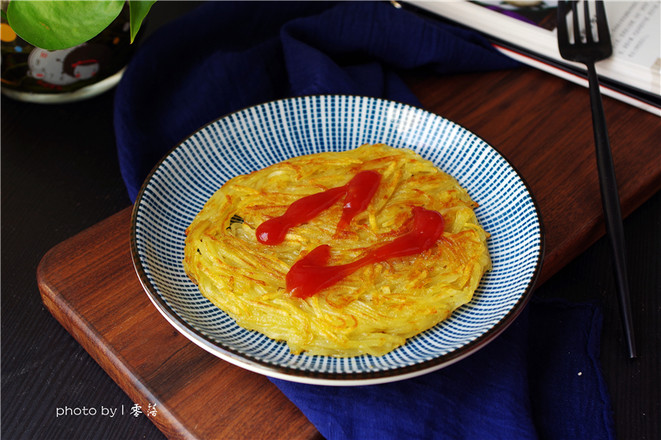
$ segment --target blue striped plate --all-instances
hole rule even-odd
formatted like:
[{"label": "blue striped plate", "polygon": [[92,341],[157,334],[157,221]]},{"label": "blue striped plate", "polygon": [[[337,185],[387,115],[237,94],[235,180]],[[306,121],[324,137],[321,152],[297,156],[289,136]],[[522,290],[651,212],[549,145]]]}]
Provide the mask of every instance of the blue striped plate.
[{"label": "blue striped plate", "polygon": [[[464,358],[492,340],[511,323],[527,302],[540,269],[543,250],[543,235],[538,210],[525,182],[501,155],[477,136],[447,119],[420,109],[395,102],[365,97],[332,95],[286,99],[254,106],[223,117],[199,130],[172,150],[154,169],[146,180],[136,201],[132,216],[131,243],[134,266],[144,288],[154,305],[173,326],[197,345],[225,360],[246,369],[273,377],[299,382],[332,385],[362,385],[405,379],[436,370]],[[312,153],[350,149],[366,143],[381,143],[414,150],[457,179],[479,205],[476,214],[483,227],[491,234],[488,244],[494,268],[485,275],[472,301],[459,309],[447,320],[409,340],[406,344],[383,356],[362,356],[350,358],[292,355],[284,343],[272,340],[259,333],[243,329],[202,295],[183,271],[184,231],[204,204],[223,183],[234,176],[251,172],[292,157]]]}]

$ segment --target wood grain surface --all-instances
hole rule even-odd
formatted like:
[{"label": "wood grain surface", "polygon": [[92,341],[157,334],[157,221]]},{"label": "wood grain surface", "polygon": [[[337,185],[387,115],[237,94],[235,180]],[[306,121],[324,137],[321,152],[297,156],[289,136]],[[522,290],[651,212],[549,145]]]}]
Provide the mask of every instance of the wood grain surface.
[{"label": "wood grain surface", "polygon": [[[424,107],[460,124],[485,140],[508,159],[528,183],[540,209],[545,231],[547,251],[540,279],[542,283],[604,234],[604,227],[596,162],[588,90],[539,71],[525,69],[517,72],[505,71],[488,74],[463,75],[444,79],[425,78],[411,81],[412,89],[420,99]],[[661,188],[661,125],[659,117],[605,97],[604,105],[620,193],[623,215],[628,215]]]},{"label": "wood grain surface", "polygon": [[[135,402],[145,407],[156,403],[159,412],[152,420],[168,438],[314,438],[320,435],[296,407],[289,402],[267,378],[238,368],[208,354],[183,337],[161,317],[143,292],[132,266],[129,250],[130,207],[53,248],[43,259],[38,269],[38,280],[43,302],[49,310]],[[498,150],[517,168],[529,185],[541,211],[546,237],[546,254],[540,282],[545,281],[603,234],[603,222],[593,150],[592,131],[587,90],[534,70],[523,68],[518,70],[437,78],[408,77],[408,82],[425,108],[460,124],[479,135]],[[661,127],[657,117],[607,98],[604,102],[621,192],[623,211],[628,214],[661,188]]]},{"label": "wood grain surface", "polygon": [[71,333],[133,400],[146,411],[150,405],[156,405],[156,415],[151,419],[169,439],[252,438],[314,438],[317,432],[302,414],[266,377],[246,371],[214,357],[192,343],[166,322],[143,292],[132,266],[129,243],[130,207],[55,247],[45,255],[38,269],[38,278],[44,304],[64,327]]}]

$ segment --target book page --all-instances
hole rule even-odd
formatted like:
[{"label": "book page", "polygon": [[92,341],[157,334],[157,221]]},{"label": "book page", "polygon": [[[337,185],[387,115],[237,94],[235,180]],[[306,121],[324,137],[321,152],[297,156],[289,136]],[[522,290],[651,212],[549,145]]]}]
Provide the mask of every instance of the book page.
[{"label": "book page", "polygon": [[[649,68],[660,63],[661,21],[661,7],[659,1],[648,0],[638,1],[605,1],[607,15],[613,46],[613,54],[618,58]],[[557,0],[474,0],[471,2],[509,17],[555,32],[557,24]]]},{"label": "book page", "polygon": [[491,10],[526,23],[551,31],[556,28],[557,18],[556,7],[557,9],[557,0],[546,1],[538,0],[472,0],[471,2]]},{"label": "book page", "polygon": [[[512,49],[534,57],[538,56],[561,64],[565,64],[584,71],[585,65],[564,60],[559,53],[557,39],[557,0],[407,0],[411,3],[462,25],[473,28]],[[661,56],[660,52],[661,0],[604,0],[613,46],[613,56],[597,63],[599,75],[633,88],[661,96]],[[579,22],[583,23],[583,4],[578,7]],[[594,16],[594,3],[590,1],[591,16]],[[571,11],[566,19],[571,23]],[[596,25],[593,17],[592,24],[594,29]],[[573,27],[569,24],[570,35]]]},{"label": "book page", "polygon": [[660,3],[647,1],[630,2],[606,2],[607,14],[613,45],[614,55],[630,62],[650,68],[656,65],[657,71],[661,65],[661,12]]}]

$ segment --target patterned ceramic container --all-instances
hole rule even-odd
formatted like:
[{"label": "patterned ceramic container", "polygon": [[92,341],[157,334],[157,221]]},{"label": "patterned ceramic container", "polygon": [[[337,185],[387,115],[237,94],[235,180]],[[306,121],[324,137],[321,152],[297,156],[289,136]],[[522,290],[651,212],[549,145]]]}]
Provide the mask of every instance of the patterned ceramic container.
[{"label": "patterned ceramic container", "polygon": [[[131,242],[134,265],[145,290],[155,306],[173,326],[197,345],[227,361],[255,372],[292,381],[333,385],[360,385],[400,380],[436,370],[466,357],[492,340],[510,324],[525,305],[540,269],[543,252],[543,235],[538,210],[525,182],[501,155],[477,136],[447,119],[420,109],[395,102],[357,96],[312,96],[270,102],[233,113],[205,126],[171,151],[155,168],[145,182],[135,204],[132,220]],[[262,334],[242,328],[204,297],[186,275],[182,265],[185,230],[205,203],[222,184],[234,176],[251,172],[292,157],[312,153],[351,149],[366,143],[385,143],[393,147],[410,148],[456,178],[478,204],[476,214],[481,224],[491,235],[488,244],[494,267],[484,276],[471,302],[455,311],[449,319],[409,340],[406,344],[383,356],[340,358],[291,354],[285,343],[272,340]]]},{"label": "patterned ceramic container", "polygon": [[64,103],[77,101],[93,97],[110,89],[118,83],[134,51],[136,43],[130,44],[129,10],[126,6],[118,17],[101,33],[89,41],[71,48],[51,51],[33,46],[18,36],[3,17],[0,22],[1,56],[1,90],[4,95],[23,101],[39,103]]}]

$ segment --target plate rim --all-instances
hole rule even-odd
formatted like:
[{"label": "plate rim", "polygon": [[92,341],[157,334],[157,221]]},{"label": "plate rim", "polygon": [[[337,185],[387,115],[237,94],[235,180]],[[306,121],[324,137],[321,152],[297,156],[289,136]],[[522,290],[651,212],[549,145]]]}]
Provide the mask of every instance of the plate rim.
[{"label": "plate rim", "polygon": [[[387,383],[408,379],[433,372],[453,364],[475,353],[493,341],[508,328],[521,313],[530,300],[543,265],[546,250],[545,230],[537,200],[528,183],[516,167],[496,148],[477,134],[462,125],[424,108],[394,100],[360,95],[334,94],[315,94],[276,99],[246,106],[210,121],[183,138],[165,153],[153,167],[143,181],[132,208],[130,223],[130,249],[133,266],[143,290],[161,315],[181,334],[198,346],[213,355],[241,368],[273,378],[294,382],[319,385],[344,386],[358,386]],[[380,102],[386,104],[395,104],[409,110],[414,110],[445,120],[478,139],[494,151],[514,172],[523,185],[534,209],[539,227],[539,249],[533,272],[523,292],[512,308],[486,331],[471,341],[445,354],[415,364],[371,372],[337,373],[305,370],[273,364],[250,357],[218,342],[213,340],[194,327],[174,311],[157,292],[150,282],[139,256],[136,234],[140,202],[154,175],[171,154],[193,136],[219,121],[254,108],[286,101],[339,97]]]}]

